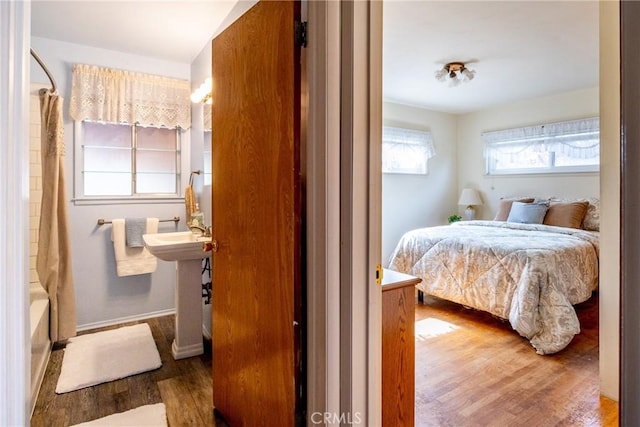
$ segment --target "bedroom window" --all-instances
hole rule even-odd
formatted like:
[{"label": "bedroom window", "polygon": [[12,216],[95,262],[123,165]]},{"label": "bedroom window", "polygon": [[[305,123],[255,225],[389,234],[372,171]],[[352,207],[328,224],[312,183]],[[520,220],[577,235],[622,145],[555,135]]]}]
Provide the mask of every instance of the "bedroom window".
[{"label": "bedroom window", "polygon": [[428,159],[435,155],[435,151],[432,137],[430,132],[384,126],[383,128],[382,145],[382,173],[389,173],[418,174],[427,174],[428,168]]},{"label": "bedroom window", "polygon": [[490,175],[519,174],[536,173],[534,174],[556,173],[598,172],[600,157],[599,118],[584,119],[482,133],[485,149],[486,173]]},{"label": "bedroom window", "polygon": [[189,129],[191,122],[190,83],[186,80],[74,63],[69,114],[75,122],[74,146],[75,188],[75,200],[103,200],[107,203],[129,199],[178,199],[181,195],[180,182],[186,159],[181,159],[181,139],[184,129]]}]

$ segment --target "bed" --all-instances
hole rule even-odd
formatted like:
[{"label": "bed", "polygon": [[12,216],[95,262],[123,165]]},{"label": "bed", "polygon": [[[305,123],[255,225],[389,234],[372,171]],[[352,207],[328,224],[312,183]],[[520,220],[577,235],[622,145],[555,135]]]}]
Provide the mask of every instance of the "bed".
[{"label": "bed", "polygon": [[400,240],[390,258],[389,269],[423,278],[417,289],[427,294],[487,312],[509,321],[514,330],[527,339],[539,354],[551,354],[564,349],[581,329],[573,305],[586,301],[598,287],[598,231],[541,224],[494,221],[459,221],[450,225],[418,229],[406,233]]}]

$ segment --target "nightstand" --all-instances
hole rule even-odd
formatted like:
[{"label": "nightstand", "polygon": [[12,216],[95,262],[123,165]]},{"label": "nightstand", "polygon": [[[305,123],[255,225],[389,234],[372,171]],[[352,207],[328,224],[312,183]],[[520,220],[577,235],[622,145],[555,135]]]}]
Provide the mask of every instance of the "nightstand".
[{"label": "nightstand", "polygon": [[415,384],[415,288],[422,280],[416,277],[390,270],[385,269],[383,273],[382,290],[382,426],[410,426],[414,424]]}]

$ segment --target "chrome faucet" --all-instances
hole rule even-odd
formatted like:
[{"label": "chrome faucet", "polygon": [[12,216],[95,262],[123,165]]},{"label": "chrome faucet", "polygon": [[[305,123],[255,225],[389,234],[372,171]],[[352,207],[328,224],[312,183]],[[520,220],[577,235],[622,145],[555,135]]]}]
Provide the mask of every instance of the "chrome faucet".
[{"label": "chrome faucet", "polygon": [[212,227],[210,226],[202,227],[198,225],[189,225],[189,227],[192,232],[196,230],[200,231],[202,236],[205,237],[211,237],[212,235]]}]

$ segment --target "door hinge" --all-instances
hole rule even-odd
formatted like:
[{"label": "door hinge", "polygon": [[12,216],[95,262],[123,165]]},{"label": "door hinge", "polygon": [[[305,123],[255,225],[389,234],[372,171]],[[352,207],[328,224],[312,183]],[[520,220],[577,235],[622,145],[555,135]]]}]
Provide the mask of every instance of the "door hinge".
[{"label": "door hinge", "polygon": [[297,46],[303,47],[307,47],[307,22],[295,21],[295,41]]}]

